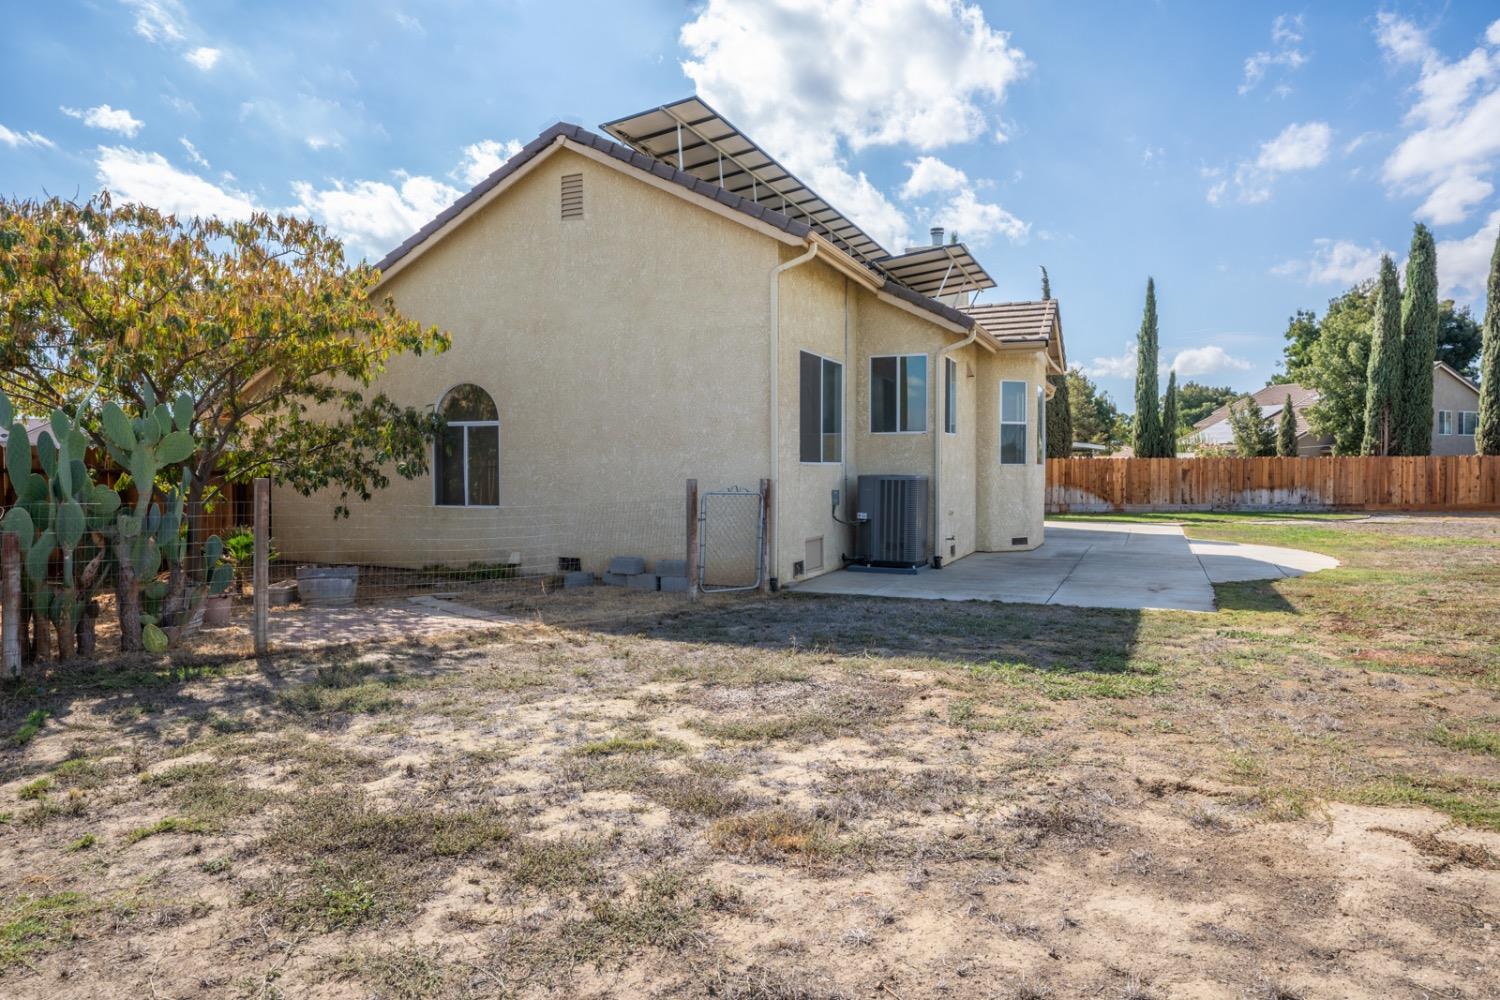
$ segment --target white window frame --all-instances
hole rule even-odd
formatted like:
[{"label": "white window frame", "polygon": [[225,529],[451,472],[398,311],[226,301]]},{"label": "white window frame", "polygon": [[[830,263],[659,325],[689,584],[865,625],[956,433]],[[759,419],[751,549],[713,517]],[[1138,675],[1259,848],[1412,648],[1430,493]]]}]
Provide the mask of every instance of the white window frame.
[{"label": "white window frame", "polygon": [[[924,435],[928,433],[928,404],[932,398],[931,387],[930,357],[922,353],[871,355],[868,370],[869,416],[868,425],[870,435]],[[895,359],[897,363],[898,382],[896,431],[883,431],[874,429],[874,365],[878,360]],[[902,382],[901,375],[901,360],[921,357],[924,363],[923,383],[924,387],[924,405],[921,412],[923,425],[920,430],[902,430],[903,418],[909,416],[909,412],[903,402],[899,389]]]},{"label": "white window frame", "polygon": [[958,432],[958,410],[957,405],[958,371],[957,361],[951,357],[944,357],[944,433],[955,436]]},{"label": "white window frame", "polygon": [[1456,424],[1454,411],[1448,410],[1437,410],[1437,432],[1439,436],[1453,436],[1456,432]]},{"label": "white window frame", "polygon": [[[1478,425],[1478,410],[1474,411],[1457,411],[1456,428],[1456,433],[1460,436],[1473,436],[1477,435]],[[1472,429],[1466,433],[1463,429],[1465,422],[1464,417],[1470,417]]]},{"label": "white window frame", "polygon": [[1047,433],[1045,381],[1038,383],[1035,394],[1037,431],[1035,444],[1037,451],[1034,463],[1040,465],[1045,463],[1047,448]]},{"label": "white window frame", "polygon": [[820,454],[822,450],[822,441],[825,435],[822,429],[823,401],[823,365],[834,364],[839,370],[839,384],[840,396],[839,405],[840,427],[838,434],[838,456],[832,459],[825,457],[816,462],[801,460],[800,441],[800,427],[801,413],[798,414],[799,424],[799,464],[812,466],[835,465],[842,465],[843,460],[846,430],[846,419],[844,395],[847,391],[845,384],[845,366],[843,361],[805,349],[799,349],[799,374],[800,372],[800,354],[805,354],[820,359],[818,387],[818,411]]},{"label": "white window frame", "polygon": [[[1028,387],[1029,383],[1025,380],[1001,379],[999,385],[999,393],[997,397],[997,413],[1000,429],[997,444],[997,457],[1000,465],[1023,466],[1028,463],[1024,451],[1029,445],[1030,424],[1027,401],[1029,396]],[[1006,420],[1004,414],[1005,385],[1020,385],[1023,403],[1023,419],[1019,421]],[[1007,461],[1004,456],[1004,428],[1008,426],[1021,426],[1022,432],[1023,454],[1019,461]]]},{"label": "white window frame", "polygon": [[[443,503],[440,497],[442,478],[439,474],[439,453],[443,443],[439,440],[433,440],[433,506],[445,509],[497,509],[500,505],[500,481],[499,470],[501,443],[500,438],[500,422],[498,418],[492,421],[447,421],[446,428],[463,428],[462,464],[463,474],[463,504]],[[493,504],[478,504],[469,502],[470,485],[469,466],[469,428],[484,428],[493,427],[496,431],[497,451],[496,492],[497,502]],[[449,387],[438,399],[436,406],[439,414],[444,403],[454,390],[464,385],[475,385],[488,395],[493,405],[495,397],[484,387],[472,382],[461,382]]]}]

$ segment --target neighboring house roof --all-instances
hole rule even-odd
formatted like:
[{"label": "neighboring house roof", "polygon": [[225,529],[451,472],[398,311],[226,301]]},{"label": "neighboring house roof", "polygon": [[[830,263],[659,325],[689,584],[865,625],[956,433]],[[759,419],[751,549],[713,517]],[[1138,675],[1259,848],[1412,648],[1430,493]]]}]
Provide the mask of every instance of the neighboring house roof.
[{"label": "neighboring house roof", "polygon": [[[1305,432],[1301,412],[1318,401],[1320,394],[1315,390],[1296,383],[1282,383],[1267,386],[1250,394],[1253,400],[1260,407],[1264,416],[1279,415],[1288,394],[1291,395],[1293,408],[1298,416],[1298,434]],[[1202,430],[1227,420],[1229,408],[1227,403],[1193,425],[1195,429]]]},{"label": "neighboring house roof", "polygon": [[[49,421],[45,418],[31,418],[23,421],[29,441],[34,447],[43,432],[48,432]],[[0,446],[4,446],[8,442],[9,436],[8,430],[0,427]]]},{"label": "neighboring house roof", "polygon": [[1001,303],[987,303],[970,306],[963,311],[978,322],[1001,344],[1046,346],[1057,337],[1059,367],[1066,368],[1066,362],[1061,352],[1060,325],[1060,309],[1056,299]]},{"label": "neighboring house roof", "polygon": [[1471,391],[1477,396],[1480,391],[1478,385],[1461,372],[1444,362],[1440,360],[1434,362],[1435,370],[1445,372]]}]

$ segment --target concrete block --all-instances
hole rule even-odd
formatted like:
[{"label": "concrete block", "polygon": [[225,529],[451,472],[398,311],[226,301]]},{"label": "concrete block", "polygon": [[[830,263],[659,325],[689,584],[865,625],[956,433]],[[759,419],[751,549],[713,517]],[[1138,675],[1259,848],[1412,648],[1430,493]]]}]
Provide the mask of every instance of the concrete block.
[{"label": "concrete block", "polygon": [[564,588],[586,587],[594,585],[595,581],[594,575],[590,572],[584,571],[574,571],[564,574]]},{"label": "concrete block", "polygon": [[660,584],[660,577],[654,574],[641,573],[628,576],[626,586],[633,589],[652,591],[658,591]]},{"label": "concrete block", "polygon": [[664,592],[673,592],[684,593],[688,592],[690,582],[688,577],[684,575],[680,576],[668,576],[664,575],[660,577],[660,590]]},{"label": "concrete block", "polygon": [[601,575],[601,581],[604,585],[611,586],[626,586],[630,577],[626,575],[610,572],[606,572]]},{"label": "concrete block", "polygon": [[607,569],[608,573],[625,576],[637,575],[645,572],[646,562],[644,558],[639,556],[617,556],[610,559]]},{"label": "concrete block", "polygon": [[688,567],[687,560],[681,559],[658,559],[653,570],[658,575],[664,577],[688,577]]}]

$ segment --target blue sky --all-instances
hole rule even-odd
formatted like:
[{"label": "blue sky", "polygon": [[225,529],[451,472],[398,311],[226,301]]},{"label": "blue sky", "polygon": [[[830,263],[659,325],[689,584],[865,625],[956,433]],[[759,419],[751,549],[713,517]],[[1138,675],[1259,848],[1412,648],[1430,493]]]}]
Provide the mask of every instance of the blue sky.
[{"label": "blue sky", "polygon": [[1275,367],[1288,314],[1315,307],[1374,269],[1381,250],[1402,259],[1414,219],[1434,227],[1445,293],[1476,307],[1500,218],[1500,11],[1492,2],[1263,4],[1226,2],[964,3],[931,0],[663,3],[400,2],[230,3],[223,0],[57,0],[9,5],[0,46],[0,193],[83,197],[102,187],[179,212],[243,213],[259,208],[310,213],[344,236],[354,252],[379,256],[554,120],[598,123],[697,91],[894,250],[939,222],[959,231],[1000,284],[986,299],[1035,298],[1042,263],[1062,304],[1069,355],[1125,403],[1146,276],[1157,279],[1163,356],[1186,378],[1256,388]]}]

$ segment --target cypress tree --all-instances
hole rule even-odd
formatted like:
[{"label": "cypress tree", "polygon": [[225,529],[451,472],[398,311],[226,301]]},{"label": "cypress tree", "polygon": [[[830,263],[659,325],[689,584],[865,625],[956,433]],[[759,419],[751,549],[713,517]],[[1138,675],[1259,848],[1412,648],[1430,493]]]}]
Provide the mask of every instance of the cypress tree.
[{"label": "cypress tree", "polygon": [[1055,389],[1046,406],[1047,448],[1047,458],[1070,458],[1073,435],[1071,405],[1069,396],[1068,381],[1065,375],[1053,374],[1048,376],[1048,381]]},{"label": "cypress tree", "polygon": [[1051,298],[1050,283],[1047,271],[1045,266],[1041,266],[1041,286],[1042,292],[1041,297],[1043,301],[1050,300]]},{"label": "cypress tree", "polygon": [[1277,455],[1283,457],[1297,457],[1297,443],[1296,420],[1291,395],[1287,394],[1285,400],[1278,427],[1276,451]]},{"label": "cypress tree", "polygon": [[1482,350],[1480,368],[1480,396],[1478,426],[1476,433],[1476,452],[1485,455],[1500,455],[1500,234],[1498,234],[1492,257],[1487,289],[1486,311],[1482,331]]},{"label": "cypress tree", "polygon": [[1158,327],[1154,279],[1148,278],[1145,307],[1138,340],[1138,366],[1135,389],[1135,412],[1133,426],[1133,448],[1136,457],[1162,457],[1162,430],[1158,404]]},{"label": "cypress tree", "polygon": [[1415,226],[1406,273],[1406,285],[1401,307],[1402,387],[1394,403],[1400,455],[1430,455],[1433,419],[1433,368],[1436,357],[1440,321],[1437,280],[1436,251],[1431,231],[1420,222]]},{"label": "cypress tree", "polygon": [[1397,397],[1401,391],[1402,354],[1400,308],[1400,293],[1395,266],[1388,254],[1381,261],[1374,314],[1367,374],[1365,425],[1362,453],[1366,455],[1388,455],[1398,453],[1395,449],[1397,427],[1394,422]]},{"label": "cypress tree", "polygon": [[1175,369],[1169,372],[1168,384],[1162,407],[1162,445],[1163,457],[1176,457],[1178,432],[1178,390]]}]

